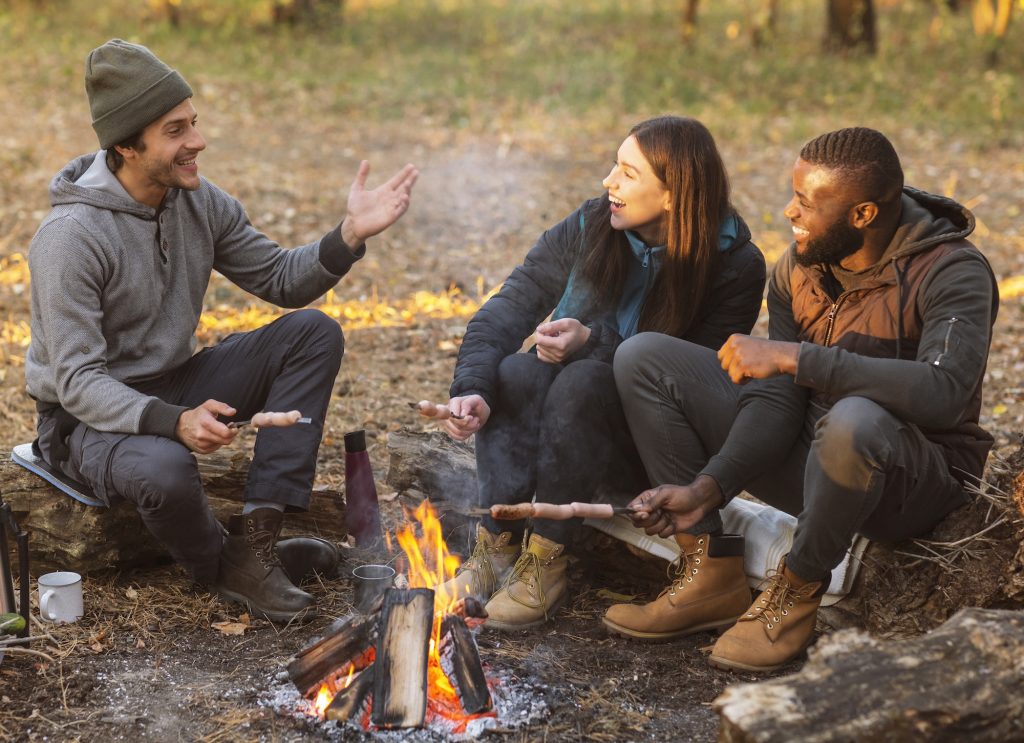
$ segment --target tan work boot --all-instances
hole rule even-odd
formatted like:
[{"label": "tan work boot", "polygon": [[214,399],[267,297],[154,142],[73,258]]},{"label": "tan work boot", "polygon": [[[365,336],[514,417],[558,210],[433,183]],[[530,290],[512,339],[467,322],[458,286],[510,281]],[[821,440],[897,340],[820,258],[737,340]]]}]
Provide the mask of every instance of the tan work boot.
[{"label": "tan work boot", "polygon": [[563,554],[564,546],[544,538],[537,534],[531,534],[527,546],[516,562],[504,585],[490,600],[485,607],[488,617],[485,627],[501,630],[518,630],[540,625],[561,606],[568,594],[568,580],[566,574],[568,560]]},{"label": "tan work boot", "polygon": [[493,534],[481,525],[477,525],[477,540],[471,555],[459,568],[454,577],[435,589],[437,597],[445,596],[449,602],[469,596],[478,599],[482,604],[487,602],[504,581],[520,553],[522,547],[518,544],[510,544],[511,532],[503,532],[497,535]]},{"label": "tan work boot", "polygon": [[743,567],[744,537],[735,535],[710,536],[706,534],[696,536],[682,533],[675,536],[680,548],[680,557],[669,567],[672,583],[664,589],[656,600],[645,605],[619,604],[609,607],[603,621],[610,631],[628,637],[649,640],[661,640],[729,626],[750,606],[751,596]]},{"label": "tan work boot", "polygon": [[769,671],[777,669],[798,655],[810,644],[813,637],[816,615],[824,589],[823,582],[806,582],[788,570],[783,557],[776,572],[768,577],[763,591],[737,623],[718,639],[709,658],[711,665],[728,670]]}]

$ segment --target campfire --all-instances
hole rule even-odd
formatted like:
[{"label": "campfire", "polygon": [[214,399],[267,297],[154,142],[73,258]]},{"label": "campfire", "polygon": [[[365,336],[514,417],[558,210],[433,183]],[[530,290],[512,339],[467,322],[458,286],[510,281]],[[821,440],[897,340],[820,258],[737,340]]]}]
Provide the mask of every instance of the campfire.
[{"label": "campfire", "polygon": [[354,721],[366,730],[425,726],[451,734],[464,733],[472,720],[495,716],[491,690],[497,681],[486,676],[472,630],[486,616],[480,603],[471,597],[448,596],[441,585],[455,575],[461,561],[447,549],[437,515],[426,500],[411,514],[412,520],[395,534],[406,569],[403,588],[389,588],[367,614],[348,617],[336,623],[325,637],[298,653],[288,664],[288,676],[321,720]]}]

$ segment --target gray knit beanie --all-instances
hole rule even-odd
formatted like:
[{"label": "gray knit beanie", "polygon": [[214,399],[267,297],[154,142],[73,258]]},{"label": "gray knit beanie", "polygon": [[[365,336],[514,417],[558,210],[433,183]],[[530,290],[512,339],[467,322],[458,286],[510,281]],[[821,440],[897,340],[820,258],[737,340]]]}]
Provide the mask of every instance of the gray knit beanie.
[{"label": "gray knit beanie", "polygon": [[86,62],[85,83],[92,116],[92,125],[103,149],[108,149],[138,132],[188,98],[193,96],[193,90],[178,72],[170,68],[145,47],[117,39],[113,39],[89,53]]}]

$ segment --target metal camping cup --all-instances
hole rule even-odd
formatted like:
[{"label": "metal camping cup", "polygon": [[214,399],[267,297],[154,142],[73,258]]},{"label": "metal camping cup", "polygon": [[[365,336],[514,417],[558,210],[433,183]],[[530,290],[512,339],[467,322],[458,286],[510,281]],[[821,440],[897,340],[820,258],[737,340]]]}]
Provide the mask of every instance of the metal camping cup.
[{"label": "metal camping cup", "polygon": [[60,571],[46,574],[39,577],[38,582],[40,615],[43,619],[59,623],[73,623],[83,616],[83,597],[81,576],[77,573],[66,571]]},{"label": "metal camping cup", "polygon": [[387,589],[392,587],[396,573],[395,569],[386,565],[369,564],[356,567],[352,571],[355,596],[354,602],[357,612],[364,614],[370,612]]}]

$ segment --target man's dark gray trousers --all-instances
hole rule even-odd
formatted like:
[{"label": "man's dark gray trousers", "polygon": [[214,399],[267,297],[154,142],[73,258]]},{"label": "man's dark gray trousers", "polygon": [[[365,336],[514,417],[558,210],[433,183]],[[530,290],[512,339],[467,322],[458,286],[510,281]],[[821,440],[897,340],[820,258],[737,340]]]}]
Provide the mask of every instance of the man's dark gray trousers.
[{"label": "man's dark gray trousers", "polygon": [[[244,498],[273,501],[298,510],[308,508],[325,417],[345,346],[339,323],[316,310],[301,310],[286,315],[258,330],[232,335],[215,346],[200,351],[186,363],[159,378],[132,386],[169,403],[193,408],[212,398],[237,408],[236,420],[247,420],[256,412],[298,410],[313,422],[289,427],[262,429],[257,436]],[[69,476],[86,484],[109,505],[123,498],[136,506],[146,527],[201,584],[215,582],[224,531],[211,512],[201,483],[196,458],[182,443],[164,436],[101,432],[79,422],[66,441],[71,457],[60,465]],[[44,458],[50,461],[49,434],[55,424],[52,416],[40,415],[38,423],[39,442]]]},{"label": "man's dark gray trousers", "polygon": [[[805,580],[825,579],[842,560],[856,533],[881,542],[895,542],[924,534],[967,499],[960,483],[951,475],[940,447],[926,439],[920,430],[864,397],[847,397],[828,408],[809,404],[802,432],[778,466],[749,480],[744,489],[757,498],[799,519],[786,565]],[[690,484],[725,442],[737,414],[742,387],[731,382],[713,350],[660,334],[642,333],[626,341],[616,352],[614,367],[616,382],[632,434],[652,484]],[[694,533],[721,528],[720,516],[715,511],[692,529]]]}]

